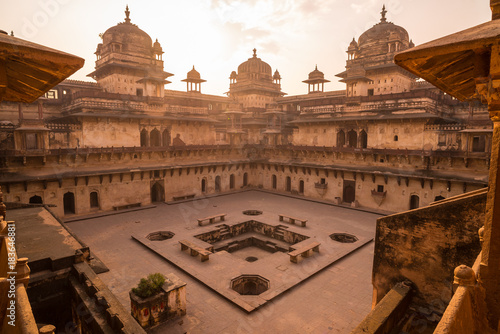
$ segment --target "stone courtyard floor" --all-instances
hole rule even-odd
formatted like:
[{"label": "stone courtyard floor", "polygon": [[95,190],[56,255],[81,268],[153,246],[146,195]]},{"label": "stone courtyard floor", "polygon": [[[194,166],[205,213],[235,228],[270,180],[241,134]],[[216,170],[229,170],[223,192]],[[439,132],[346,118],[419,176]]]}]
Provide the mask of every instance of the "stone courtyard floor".
[{"label": "stone courtyard floor", "polygon": [[[153,333],[349,333],[364,317],[370,311],[372,296],[371,275],[374,242],[370,241],[374,236],[376,220],[381,215],[253,190],[175,204],[159,204],[153,208],[70,222],[68,226],[111,271],[99,275],[126,308],[130,309],[129,291],[143,277],[155,272],[173,273],[187,284],[187,316],[151,329]],[[178,241],[215,228],[211,226],[198,227],[196,219],[221,213],[227,213],[225,224],[230,225],[252,219],[272,225],[289,225],[289,230],[306,235],[321,242],[320,251],[296,264],[291,263],[286,253],[271,254],[253,246],[231,253],[222,252],[211,255],[209,262],[202,262],[185,251],[181,252]],[[332,264],[326,263],[321,270],[305,277],[252,312],[248,313],[206,285],[208,281],[227,283],[227,270],[211,271],[208,266],[230,265],[235,273],[266,265],[265,271],[274,287],[277,281],[269,269],[270,260],[277,267],[295,270],[300,266],[311,269],[329,256]],[[164,241],[154,241],[155,245],[164,245],[168,251],[162,258],[131,237],[139,238],[156,231],[171,231],[175,233],[174,238]],[[363,242],[338,254],[330,250],[345,246],[329,239],[328,235],[335,232],[355,234]],[[278,221],[277,214],[308,219],[307,228]],[[261,210],[264,214],[254,217],[242,215],[242,210]],[[177,263],[183,270],[165,259],[170,257],[181,259],[182,263]],[[250,264],[243,259],[249,256],[257,256],[259,260]],[[209,277],[205,283],[197,275]]]}]

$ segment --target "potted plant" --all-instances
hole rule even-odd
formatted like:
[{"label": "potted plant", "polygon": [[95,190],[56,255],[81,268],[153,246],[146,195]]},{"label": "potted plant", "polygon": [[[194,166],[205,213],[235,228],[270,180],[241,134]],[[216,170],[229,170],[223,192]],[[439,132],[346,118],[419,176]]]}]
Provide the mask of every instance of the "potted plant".
[{"label": "potted plant", "polygon": [[131,301],[131,311],[132,315],[139,323],[144,328],[146,328],[159,323],[166,310],[165,310],[167,303],[167,294],[163,291],[162,287],[165,282],[165,276],[159,273],[147,275],[147,278],[142,278],[135,289],[133,287],[129,294]]}]

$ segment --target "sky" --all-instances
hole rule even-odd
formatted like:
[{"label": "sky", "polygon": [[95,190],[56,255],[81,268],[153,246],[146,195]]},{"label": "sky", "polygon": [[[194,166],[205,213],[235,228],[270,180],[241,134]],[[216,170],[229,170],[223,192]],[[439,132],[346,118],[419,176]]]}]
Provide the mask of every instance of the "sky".
[{"label": "sky", "polygon": [[316,66],[332,82],[325,84],[325,91],[345,89],[345,85],[335,75],[343,71],[347,57],[346,50],[353,37],[357,40],[362,33],[379,22],[382,5],[386,6],[388,20],[406,29],[416,45],[471,27],[490,20],[489,0],[240,0],[57,0],[0,0],[0,29],[9,32],[13,31],[17,37],[79,56],[85,59],[85,66],[69,79],[92,81],[87,75],[93,71],[96,58],[94,54],[97,44],[101,42],[99,35],[125,19],[125,5],[129,5],[131,21],[151,36],[152,40],[158,39],[163,49],[164,71],[175,74],[165,88],[186,91],[186,84],[181,81],[194,66],[207,82],[202,84],[202,93],[222,95],[229,90],[229,74],[252,55],[252,49],[256,48],[258,57],[280,72],[282,79],[282,91],[290,95],[307,94],[307,85],[302,82]]}]

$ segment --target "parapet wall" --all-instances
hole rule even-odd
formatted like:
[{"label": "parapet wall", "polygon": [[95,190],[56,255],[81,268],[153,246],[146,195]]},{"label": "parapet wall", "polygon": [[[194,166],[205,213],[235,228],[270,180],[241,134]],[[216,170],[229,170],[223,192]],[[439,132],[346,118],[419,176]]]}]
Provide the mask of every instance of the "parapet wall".
[{"label": "parapet wall", "polygon": [[472,265],[481,249],[477,230],[483,225],[486,199],[486,189],[442,201],[433,205],[377,219],[376,238],[372,281],[374,288],[374,305],[380,301],[396,283],[406,280],[412,281],[416,288],[417,292],[412,303],[426,307],[432,307],[431,311],[442,314],[452,296],[453,270],[460,264]]}]

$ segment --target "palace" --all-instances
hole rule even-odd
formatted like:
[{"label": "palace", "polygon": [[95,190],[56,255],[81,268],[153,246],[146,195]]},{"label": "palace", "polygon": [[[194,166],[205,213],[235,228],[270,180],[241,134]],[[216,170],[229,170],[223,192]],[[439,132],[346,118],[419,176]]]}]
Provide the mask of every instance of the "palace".
[{"label": "palace", "polygon": [[[124,217],[135,210],[200,202],[207,198],[222,208],[234,198],[234,208],[247,201],[246,190],[264,192],[271,203],[279,195],[286,195],[290,201],[278,209],[294,210],[302,200],[354,212],[367,220],[383,215],[404,212],[378,219],[373,267],[373,307],[395,288],[409,291],[410,287],[395,284],[409,278],[418,292],[412,302],[426,311],[405,310],[407,323],[425,313],[425,322],[435,326],[451,297],[451,285],[446,280],[458,263],[474,261],[480,248],[476,229],[481,226],[492,151],[493,126],[487,106],[479,102],[462,102],[394,63],[394,56],[415,46],[404,28],[386,20],[385,6],[379,22],[349,43],[345,70],[335,75],[347,86],[344,90],[325,91],[324,84],[334,79],[315,67],[304,81],[308,93],[288,96],[281,88],[281,74],[260,58],[256,49],[230,74],[227,96],[204,94],[201,86],[208,83],[194,67],[185,75],[186,91],[164,89],[173,75],[163,60],[163,47],[133,22],[127,5],[124,21],[106,30],[96,49],[95,71],[87,75],[96,82],[63,80],[32,103],[0,101],[0,184],[7,209],[45,206],[54,216],[45,213],[28,217],[35,226],[51,225],[51,233],[64,235],[66,251],[75,252],[75,264],[42,259],[34,264],[35,280],[28,291],[34,312],[47,322],[54,321],[44,309],[43,298],[49,293],[53,306],[71,302],[54,292],[56,286],[71,286],[81,300],[100,298],[95,291],[101,289],[110,305],[119,304],[95,273],[96,261],[79,238],[85,235],[105,250],[108,245],[76,222],[77,237],[64,226],[69,222],[121,212]],[[199,224],[221,220],[220,225],[193,236],[185,212],[159,211],[177,220],[169,223],[170,231],[150,231],[147,238],[138,234],[140,220],[123,222],[127,241],[132,238],[164,258],[179,271],[197,279],[194,289],[204,284],[231,301],[234,291],[247,289],[234,278],[230,284],[241,284],[233,291],[220,292],[217,280],[200,269],[203,264],[220,277],[231,274],[231,258],[193,243],[193,238],[218,245],[222,251],[239,250],[244,242],[264,243],[256,248],[288,253],[295,265],[310,255],[315,264],[300,270],[300,278],[278,292],[267,277],[255,276],[261,290],[273,295],[264,301],[246,303],[243,296],[237,305],[250,312],[352,252],[369,252],[364,245],[373,240],[373,226],[312,223],[300,234],[293,229],[306,228],[307,217],[295,218],[279,212],[263,200],[267,210],[262,217],[229,226],[224,221],[226,214],[195,207]],[[177,234],[191,239],[181,240],[181,250],[200,257],[202,262],[191,265],[185,253],[157,248],[156,240],[167,240]],[[279,244],[287,238],[304,241],[310,237],[320,239],[302,247],[300,252]],[[266,220],[270,211],[289,223],[302,222],[289,230]],[[335,244],[325,244],[323,233],[329,242],[358,243],[340,256]],[[287,267],[270,262],[267,272],[281,279]],[[17,221],[23,220],[22,210],[10,210]],[[224,246],[221,233],[237,240]],[[241,234],[252,232],[258,236],[243,240]],[[305,207],[303,212],[313,216],[315,209]],[[226,261],[216,268],[213,258]],[[230,195],[225,203],[218,195]],[[121,228],[108,221],[115,232]],[[144,214],[146,221],[159,220]],[[133,326],[127,317],[124,326]],[[329,211],[321,206],[317,213]],[[117,313],[122,320],[122,305]],[[336,233],[324,230],[335,227]],[[21,232],[30,235],[28,227]],[[355,328],[352,323],[342,328]],[[428,276],[420,274],[428,268]]]},{"label": "palace", "polygon": [[386,20],[384,11],[379,22],[349,44],[346,70],[336,75],[346,84],[346,90],[324,92],[325,75],[316,67],[304,81],[308,86],[308,94],[288,96],[281,90],[281,75],[257,56],[257,50],[231,74],[227,97],[202,94],[201,85],[205,82],[193,66],[183,81],[187,83],[187,92],[162,89],[172,74],[165,71],[161,45],[132,22],[127,8],[125,21],[107,30],[96,48],[96,70],[88,75],[97,82],[64,81],[32,104],[1,102],[1,170],[0,179],[6,202],[50,204],[59,216],[85,214],[184,198],[236,190],[245,187],[255,187],[343,204],[391,212],[396,212],[427,205],[434,201],[486,186],[492,127],[485,106],[473,103],[461,103],[394,64],[393,55],[414,45],[405,29]]}]

